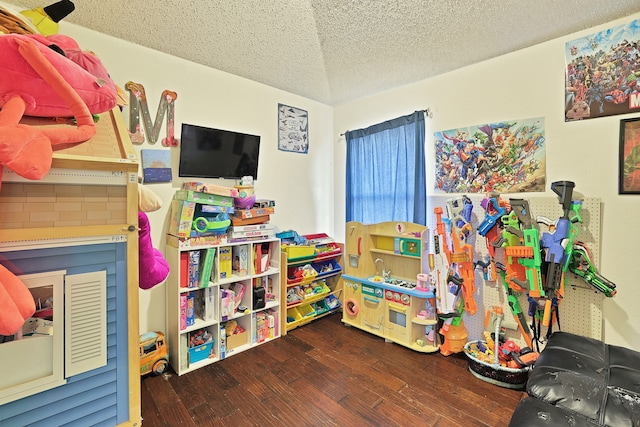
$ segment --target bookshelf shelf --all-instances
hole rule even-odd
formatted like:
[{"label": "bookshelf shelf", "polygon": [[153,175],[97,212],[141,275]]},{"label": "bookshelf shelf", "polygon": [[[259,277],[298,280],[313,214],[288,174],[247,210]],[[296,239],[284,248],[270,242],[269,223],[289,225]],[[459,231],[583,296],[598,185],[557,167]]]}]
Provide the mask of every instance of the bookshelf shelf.
[{"label": "bookshelf shelf", "polygon": [[[217,239],[208,239],[209,245],[190,238],[178,239],[171,235],[167,239],[166,254],[171,270],[167,283],[167,308],[168,330],[166,335],[171,364],[177,375],[182,375],[254,347],[280,336],[280,240],[272,237],[241,242],[231,242],[224,234]],[[197,334],[201,346],[212,344],[205,347],[194,348],[192,338]],[[205,279],[208,285],[200,287]],[[204,335],[206,340],[200,339]]]}]

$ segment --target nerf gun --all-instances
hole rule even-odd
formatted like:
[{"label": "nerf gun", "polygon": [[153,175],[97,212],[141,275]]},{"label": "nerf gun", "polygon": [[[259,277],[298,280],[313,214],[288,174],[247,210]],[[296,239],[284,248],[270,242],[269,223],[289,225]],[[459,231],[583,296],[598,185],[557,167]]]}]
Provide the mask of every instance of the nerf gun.
[{"label": "nerf gun", "polygon": [[616,285],[598,273],[594,266],[589,252],[582,242],[574,242],[573,248],[568,269],[587,283],[597,289],[608,297],[613,297],[616,293]]},{"label": "nerf gun", "polygon": [[[563,216],[554,224],[546,218],[540,216],[537,222],[541,222],[554,229],[553,233],[543,233],[543,247],[552,246],[556,248],[553,254],[554,260],[560,251],[558,244],[563,248],[563,261],[557,263],[549,264],[547,275],[550,275],[549,270],[553,270],[551,277],[555,282],[547,284],[555,287],[558,281],[562,282],[564,273],[568,270],[576,275],[608,297],[614,296],[616,292],[616,285],[598,273],[591,259],[590,253],[582,242],[573,242],[578,232],[574,224],[583,222],[580,213],[582,205],[582,200],[572,200],[572,190],[576,184],[569,181],[561,181],[552,183],[552,189],[560,198],[563,208]],[[548,253],[546,258],[549,258],[550,249],[546,249]],[[559,269],[558,264],[562,264],[562,270]],[[560,280],[556,277],[561,274]]]},{"label": "nerf gun", "polygon": [[523,244],[524,248],[517,246],[513,247],[511,251],[507,251],[507,255],[518,256],[518,263],[524,267],[526,280],[529,286],[529,296],[540,298],[545,297],[545,293],[542,285],[541,268],[542,263],[538,230],[533,224],[530,212],[528,201],[521,199],[511,199],[512,212],[516,215],[522,228]]},{"label": "nerf gun", "polygon": [[518,296],[516,293],[508,284],[505,277],[506,273],[504,266],[497,264],[497,267],[501,275],[503,284],[507,295],[507,301],[514,319],[517,325],[517,327],[526,343],[529,348],[533,348],[533,343],[530,330],[523,312],[518,300]]},{"label": "nerf gun", "polygon": [[484,279],[490,281],[494,281],[497,279],[495,262],[495,246],[499,240],[498,235],[501,219],[507,211],[508,205],[503,202],[497,195],[483,199],[481,204],[485,211],[485,217],[478,227],[478,233],[486,239],[486,244],[489,255],[489,259],[487,262],[477,261],[475,265],[482,268]]},{"label": "nerf gun", "polygon": [[[570,181],[558,181],[551,184],[551,188],[558,197],[563,209],[563,215],[554,223],[553,232],[545,232],[540,241],[545,254],[545,265],[546,269],[545,280],[545,303],[542,324],[548,327],[553,310],[564,296],[564,274],[568,268],[573,248],[573,241],[577,233],[574,222],[581,222],[579,211],[583,202],[572,200],[574,183]],[[550,222],[539,219],[539,222]],[[569,215],[573,211],[573,216]]]},{"label": "nerf gun", "polygon": [[456,267],[462,280],[462,290],[464,302],[464,309],[471,315],[475,314],[477,310],[474,294],[475,294],[475,267],[473,263],[473,248],[471,244],[467,243],[467,239],[472,230],[471,222],[471,216],[473,205],[471,201],[466,195],[461,198],[451,199],[447,201],[447,211],[451,224],[452,250],[450,256],[450,261],[451,265]]},{"label": "nerf gun", "polygon": [[455,313],[455,304],[457,297],[457,293],[450,293],[451,287],[448,286],[450,277],[449,266],[450,251],[448,245],[446,235],[446,226],[442,219],[443,210],[439,206],[433,209],[436,216],[436,232],[433,236],[433,253],[428,256],[431,273],[430,278],[432,286],[436,289],[436,306],[438,313],[445,314]]},{"label": "nerf gun", "polygon": [[576,230],[570,230],[571,224],[569,213],[571,212],[573,187],[574,189],[575,185],[572,181],[559,181],[551,184],[551,188],[558,196],[563,208],[563,216],[557,220],[553,233],[544,232],[541,240],[542,246],[545,250],[546,273],[545,288],[552,293],[561,289],[563,278],[563,274],[568,264],[564,260],[565,249],[572,250],[567,243],[567,239],[575,237],[569,233]]},{"label": "nerf gun", "polygon": [[[511,205],[501,200],[496,194],[489,198],[485,198],[482,203],[486,213],[485,218],[478,228],[478,233],[485,236],[490,257],[490,268],[499,273],[507,295],[507,300],[516,325],[513,329],[518,329],[529,347],[532,348],[532,341],[526,319],[519,304],[517,292],[524,291],[527,284],[526,280],[519,280],[518,276],[525,277],[524,268],[516,261],[515,265],[521,268],[508,268],[503,264],[495,262],[495,249],[507,240],[498,236],[499,228],[505,226],[509,228],[508,232],[516,238],[515,243],[519,242],[519,236],[523,238],[524,234],[519,228],[519,222],[516,213],[511,210]],[[494,308],[485,320],[485,328],[488,323],[495,322],[498,316],[498,311]],[[485,268],[486,264],[479,261],[475,263]],[[519,210],[528,210],[526,206]],[[513,261],[512,253],[510,251],[509,255]],[[511,263],[507,265],[511,267],[515,264]],[[511,248],[519,248],[517,245]],[[507,275],[511,276],[508,281]]]},{"label": "nerf gun", "polygon": [[452,255],[447,237],[451,230],[450,221],[442,217],[444,210],[440,207],[434,207],[434,213],[436,217],[436,231],[433,237],[433,253],[429,254],[429,266],[431,271],[430,278],[432,286],[436,289],[436,305],[440,326],[438,332],[441,336],[442,342],[440,349],[441,354],[446,356],[463,350],[463,343],[468,335],[461,316],[464,307],[464,303],[461,294],[463,279],[457,275],[451,264]]}]

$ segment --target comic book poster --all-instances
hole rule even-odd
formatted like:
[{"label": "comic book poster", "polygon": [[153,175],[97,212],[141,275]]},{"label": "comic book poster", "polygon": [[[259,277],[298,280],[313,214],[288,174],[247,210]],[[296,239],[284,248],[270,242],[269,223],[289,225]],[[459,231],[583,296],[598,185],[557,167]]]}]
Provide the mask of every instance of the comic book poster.
[{"label": "comic book poster", "polygon": [[566,63],[565,86],[565,122],[640,111],[640,53],[638,49],[640,41],[640,20],[635,20],[630,23],[609,29],[566,43],[565,50]]},{"label": "comic book poster", "polygon": [[543,192],[546,186],[545,179],[545,138],[544,117],[488,124],[435,132],[435,191],[447,193],[484,193]]}]

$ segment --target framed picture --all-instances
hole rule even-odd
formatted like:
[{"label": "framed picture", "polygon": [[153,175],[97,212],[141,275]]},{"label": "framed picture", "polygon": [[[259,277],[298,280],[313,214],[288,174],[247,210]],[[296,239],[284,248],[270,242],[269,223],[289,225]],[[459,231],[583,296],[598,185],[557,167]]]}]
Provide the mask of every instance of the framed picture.
[{"label": "framed picture", "polygon": [[636,118],[626,119],[620,120],[620,137],[619,160],[619,194],[640,194],[640,117]]},{"label": "framed picture", "polygon": [[290,151],[305,154],[308,152],[308,113],[304,110],[282,104],[278,104],[278,149],[284,151]]},{"label": "framed picture", "polygon": [[164,149],[142,149],[141,153],[143,172],[143,179],[144,183],[172,182],[171,158],[171,154],[170,150]]}]

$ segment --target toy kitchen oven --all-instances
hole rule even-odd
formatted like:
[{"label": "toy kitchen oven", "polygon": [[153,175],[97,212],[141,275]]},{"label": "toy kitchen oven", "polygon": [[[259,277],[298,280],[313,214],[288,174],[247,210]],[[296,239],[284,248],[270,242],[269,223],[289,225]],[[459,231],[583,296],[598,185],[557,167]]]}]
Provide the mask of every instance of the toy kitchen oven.
[{"label": "toy kitchen oven", "polygon": [[435,312],[435,295],[431,291],[417,288],[415,282],[398,279],[394,279],[383,282],[372,281],[343,274],[344,286],[344,298],[343,323],[366,331],[420,352],[436,352],[439,347],[435,339],[434,329],[437,323]]}]

